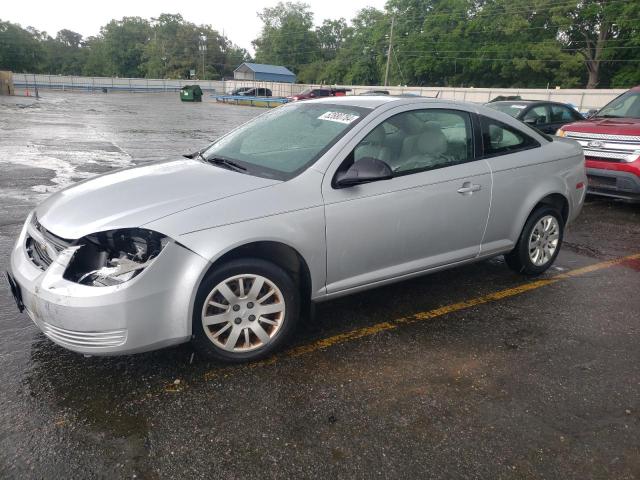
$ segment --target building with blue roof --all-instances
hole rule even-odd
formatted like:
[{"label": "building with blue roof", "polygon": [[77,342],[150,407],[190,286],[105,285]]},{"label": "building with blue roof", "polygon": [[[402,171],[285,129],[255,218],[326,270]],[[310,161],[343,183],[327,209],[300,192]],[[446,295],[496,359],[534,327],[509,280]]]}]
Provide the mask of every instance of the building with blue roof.
[{"label": "building with blue roof", "polygon": [[244,62],[234,70],[234,80],[240,80],[261,81],[276,82],[293,83],[297,80],[295,74],[285,67],[281,66]]}]

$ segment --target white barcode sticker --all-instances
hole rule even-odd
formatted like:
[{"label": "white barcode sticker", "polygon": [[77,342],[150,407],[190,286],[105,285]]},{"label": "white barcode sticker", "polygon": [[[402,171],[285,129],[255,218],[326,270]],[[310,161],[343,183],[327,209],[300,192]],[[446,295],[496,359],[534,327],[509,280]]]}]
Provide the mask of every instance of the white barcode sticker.
[{"label": "white barcode sticker", "polygon": [[349,124],[359,118],[359,116],[352,114],[340,112],[329,112],[325,112],[325,113],[318,117],[318,119],[336,122],[344,124]]}]

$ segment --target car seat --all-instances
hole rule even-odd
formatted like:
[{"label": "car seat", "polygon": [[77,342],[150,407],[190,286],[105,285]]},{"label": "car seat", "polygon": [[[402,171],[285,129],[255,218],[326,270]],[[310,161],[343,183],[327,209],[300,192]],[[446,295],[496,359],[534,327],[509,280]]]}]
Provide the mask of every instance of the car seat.
[{"label": "car seat", "polygon": [[448,153],[448,142],[446,137],[438,125],[429,123],[425,130],[413,140],[412,138],[414,154],[404,161],[399,166],[398,170],[408,170],[429,168],[452,161],[446,154]]}]

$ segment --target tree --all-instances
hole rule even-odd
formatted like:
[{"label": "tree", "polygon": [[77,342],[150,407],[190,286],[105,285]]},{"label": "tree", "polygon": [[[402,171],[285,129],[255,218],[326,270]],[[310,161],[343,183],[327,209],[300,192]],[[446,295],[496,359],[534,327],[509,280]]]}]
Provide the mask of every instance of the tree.
[{"label": "tree", "polygon": [[336,61],[347,67],[343,79],[344,83],[354,84],[375,85],[381,83],[386,59],[384,54],[388,40],[386,36],[389,30],[390,22],[390,17],[383,12],[374,8],[370,7],[360,10],[352,22],[352,29],[343,49],[341,49],[336,59]]},{"label": "tree", "polygon": [[42,37],[41,33],[34,30],[23,29],[17,24],[0,20],[0,69],[6,69],[18,72],[30,72],[37,71],[38,65],[42,60],[43,56],[43,51],[41,43]]},{"label": "tree", "polygon": [[640,4],[636,2],[612,2],[601,0],[582,0],[568,6],[557,6],[552,8],[554,19],[560,29],[561,38],[566,44],[567,48],[573,49],[584,58],[584,64],[588,73],[587,88],[595,88],[601,84],[601,66],[605,62],[614,60],[616,48],[624,48],[623,43],[616,41],[625,39],[624,33],[630,34],[634,32],[637,34],[640,21]]},{"label": "tree", "polygon": [[252,42],[256,49],[256,62],[263,63],[284,65],[296,72],[304,65],[319,59],[318,39],[313,27],[313,15],[308,4],[295,2],[280,2],[275,7],[265,8],[257,15],[264,23],[259,37]]},{"label": "tree", "polygon": [[149,39],[151,28],[148,21],[140,17],[125,17],[120,20],[113,20],[100,29],[104,42],[104,52],[112,75],[124,77],[135,77],[144,76],[144,71],[142,67],[144,48]]},{"label": "tree", "polygon": [[63,29],[58,32],[56,36],[56,41],[57,41],[68,47],[76,49],[80,47],[82,40],[82,35],[67,29]]},{"label": "tree", "polygon": [[344,46],[348,36],[351,32],[344,17],[337,20],[324,20],[321,26],[316,28],[316,35],[318,42],[318,46],[323,60],[329,60],[335,58],[338,50]]},{"label": "tree", "polygon": [[[390,84],[495,87],[593,87],[627,87],[640,83],[640,2],[616,0],[459,0],[388,0],[385,9],[364,8],[349,22],[342,18],[324,20],[320,26],[314,26],[313,13],[306,3],[282,2],[259,13],[263,25],[259,36],[253,43],[256,48],[256,61],[285,65],[297,73],[299,80],[308,83],[381,84],[384,76],[388,48],[391,42]],[[249,54],[208,25],[198,25],[185,21],[181,15],[164,13],[157,18],[127,17],[109,22],[98,35],[84,39],[77,33],[63,28],[53,38],[45,32],[0,20],[0,67],[20,72],[185,78],[192,68],[209,80],[230,76],[239,64],[249,59]],[[393,39],[389,38],[391,19],[395,18]],[[202,42],[207,48],[203,59],[199,46]]]},{"label": "tree", "polygon": [[209,25],[197,25],[185,21],[180,14],[163,14],[151,20],[151,30],[150,39],[145,47],[143,57],[143,66],[146,76],[154,78],[177,77],[184,77],[188,75],[189,70],[194,69],[198,72],[198,76],[202,78],[202,53],[199,49],[201,44],[206,45],[206,52],[204,56],[205,66],[205,75],[207,79],[218,79],[230,74],[234,69],[248,57],[246,51],[236,46]]}]

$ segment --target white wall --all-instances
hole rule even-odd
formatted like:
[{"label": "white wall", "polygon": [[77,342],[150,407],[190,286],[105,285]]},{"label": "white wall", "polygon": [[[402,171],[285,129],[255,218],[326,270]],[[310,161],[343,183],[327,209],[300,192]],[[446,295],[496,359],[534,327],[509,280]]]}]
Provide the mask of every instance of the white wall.
[{"label": "white wall", "polygon": [[[35,85],[43,89],[99,91],[103,88],[113,91],[128,91],[149,92],[174,91],[179,89],[184,85],[196,83],[207,93],[219,95],[229,93],[236,88],[243,86],[259,86],[271,89],[274,96],[288,96],[295,95],[311,85],[241,80],[214,81],[208,80],[182,80],[98,77],[82,77],[51,75],[17,74],[13,73],[13,79],[18,95],[25,88],[31,88]],[[411,93],[429,97],[483,103],[499,95],[519,95],[525,99],[551,100],[572,104],[581,111],[601,107],[626,90],[624,89],[523,89],[497,88],[461,88],[439,87],[407,87],[353,86],[343,85],[351,90],[350,94],[356,94],[375,89],[384,89],[393,94]]]}]

